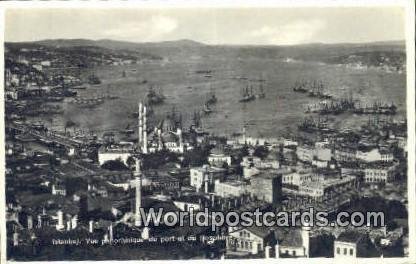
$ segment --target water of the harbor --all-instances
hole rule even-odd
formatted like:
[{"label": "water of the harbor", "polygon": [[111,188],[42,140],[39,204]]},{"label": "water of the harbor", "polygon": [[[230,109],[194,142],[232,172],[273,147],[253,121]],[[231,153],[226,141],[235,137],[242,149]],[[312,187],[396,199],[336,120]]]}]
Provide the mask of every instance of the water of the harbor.
[{"label": "water of the harbor", "polygon": [[[295,81],[308,80],[322,80],[328,92],[337,97],[348,97],[350,93],[357,99],[370,104],[375,101],[394,102],[398,107],[398,114],[395,118],[405,117],[406,103],[406,93],[405,74],[391,73],[375,69],[365,70],[352,69],[348,67],[306,62],[288,62],[272,59],[215,57],[217,58],[191,58],[182,61],[122,66],[105,66],[94,69],[93,72],[102,80],[102,84],[78,91],[80,97],[91,97],[109,94],[118,96],[118,99],[108,100],[95,108],[82,108],[78,105],[67,102],[63,102],[64,114],[56,117],[42,117],[43,121],[62,131],[64,125],[69,119],[77,124],[77,128],[101,134],[106,131],[123,129],[129,124],[134,125],[136,121],[131,114],[138,109],[137,105],[144,97],[149,85],[162,88],[166,98],[165,103],[154,107],[156,117],[161,118],[174,107],[182,113],[185,126],[189,125],[194,111],[201,111],[210,91],[210,85],[215,91],[218,101],[210,115],[202,115],[202,122],[205,129],[219,135],[242,131],[242,127],[246,126],[246,132],[253,136],[276,137],[289,129],[295,129],[298,123],[305,117],[304,106],[309,103],[319,102],[319,99],[311,98],[304,94],[294,93],[292,87]],[[240,103],[241,89],[250,83],[237,78],[242,76],[252,79],[265,79],[264,89],[267,97],[246,103]],[[359,116],[352,114],[345,114],[334,117],[335,127],[355,127],[368,120],[368,116]],[[195,73],[196,70],[212,70],[211,77]],[[147,80],[148,84],[142,84],[142,80]],[[258,83],[250,82],[255,88]],[[123,78],[123,71],[127,73]]]}]

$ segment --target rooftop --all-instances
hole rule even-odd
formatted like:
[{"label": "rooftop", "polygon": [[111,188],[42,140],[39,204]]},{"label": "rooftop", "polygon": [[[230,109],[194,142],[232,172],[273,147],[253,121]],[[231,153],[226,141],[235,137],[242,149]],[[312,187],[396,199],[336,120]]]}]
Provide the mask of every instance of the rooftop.
[{"label": "rooftop", "polygon": [[114,153],[119,153],[130,152],[134,150],[134,144],[131,142],[127,142],[123,143],[115,144],[108,146],[104,146],[99,149],[99,153],[107,153],[105,152]]},{"label": "rooftop", "polygon": [[354,231],[348,231],[341,233],[337,239],[336,240],[336,241],[352,243],[358,243],[359,240],[363,238],[366,234],[362,232]]},{"label": "rooftop", "polygon": [[220,183],[223,184],[232,186],[237,187],[244,185],[246,184],[242,181],[236,180],[228,180]]},{"label": "rooftop", "polygon": [[215,167],[207,165],[205,165],[201,167],[197,167],[191,168],[202,172],[214,172],[212,173],[219,172],[225,172],[226,170],[227,169]]}]

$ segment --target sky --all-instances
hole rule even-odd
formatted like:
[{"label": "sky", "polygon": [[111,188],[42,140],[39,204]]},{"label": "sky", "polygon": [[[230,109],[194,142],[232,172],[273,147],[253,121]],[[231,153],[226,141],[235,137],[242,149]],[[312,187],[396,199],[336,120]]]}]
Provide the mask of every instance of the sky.
[{"label": "sky", "polygon": [[332,7],[310,8],[301,7],[295,8],[224,8],[180,9],[176,8],[150,9],[20,9],[10,9],[6,11],[5,34],[5,40],[15,42],[62,38],[109,39],[136,42],[153,42],[183,39],[188,39],[209,44],[245,45],[288,45],[310,43],[358,43],[378,41],[405,40],[405,11],[398,7]]}]

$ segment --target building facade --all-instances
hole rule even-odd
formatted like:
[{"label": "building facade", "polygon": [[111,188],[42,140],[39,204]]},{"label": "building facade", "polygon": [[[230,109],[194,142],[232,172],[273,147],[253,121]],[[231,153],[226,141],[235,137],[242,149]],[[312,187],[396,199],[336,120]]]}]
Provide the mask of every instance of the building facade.
[{"label": "building facade", "polygon": [[384,183],[393,182],[395,179],[397,164],[393,163],[387,163],[385,164],[380,163],[376,164],[372,164],[365,168],[364,173],[365,174],[364,178],[366,183]]},{"label": "building facade", "polygon": [[260,200],[270,203],[275,204],[280,200],[282,193],[282,175],[272,171],[265,171],[267,172],[262,172],[250,178],[250,186],[248,186],[248,191],[250,192],[251,196],[255,197]]},{"label": "building facade", "polygon": [[209,186],[215,183],[215,180],[220,180],[220,181],[224,180],[226,172],[226,169],[214,167],[207,165],[203,165],[205,166],[192,168],[190,170],[190,185],[196,188],[198,192],[201,188],[206,192],[208,192]]}]

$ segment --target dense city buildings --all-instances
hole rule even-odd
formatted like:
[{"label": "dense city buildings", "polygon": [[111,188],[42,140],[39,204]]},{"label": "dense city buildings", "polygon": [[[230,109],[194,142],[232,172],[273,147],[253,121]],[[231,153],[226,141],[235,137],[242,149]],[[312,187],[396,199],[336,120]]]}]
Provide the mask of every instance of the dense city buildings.
[{"label": "dense city buildings", "polygon": [[[292,258],[329,257],[353,259],[363,257],[405,257],[409,250],[407,179],[407,125],[404,89],[405,56],[402,45],[373,45],[320,48],[313,47],[295,48],[210,46],[187,40],[143,46],[125,42],[74,40],[51,40],[42,42],[5,43],[5,159],[7,250],[8,258],[16,261],[39,260],[89,260],[239,258]],[[197,226],[190,213],[297,212],[307,212],[311,208],[328,213],[328,225],[321,226],[296,218],[289,225],[251,226],[225,224],[212,228],[215,216],[200,220],[209,224]],[[385,213],[385,226],[363,225],[359,227],[335,225],[338,212],[368,212],[373,210]],[[159,220],[148,225],[142,213],[161,212]],[[182,224],[171,224],[171,218],[181,218]],[[313,57],[326,58],[322,61],[309,61]],[[372,80],[378,83],[373,86],[363,84]],[[383,80],[386,70],[392,80]]]}]

